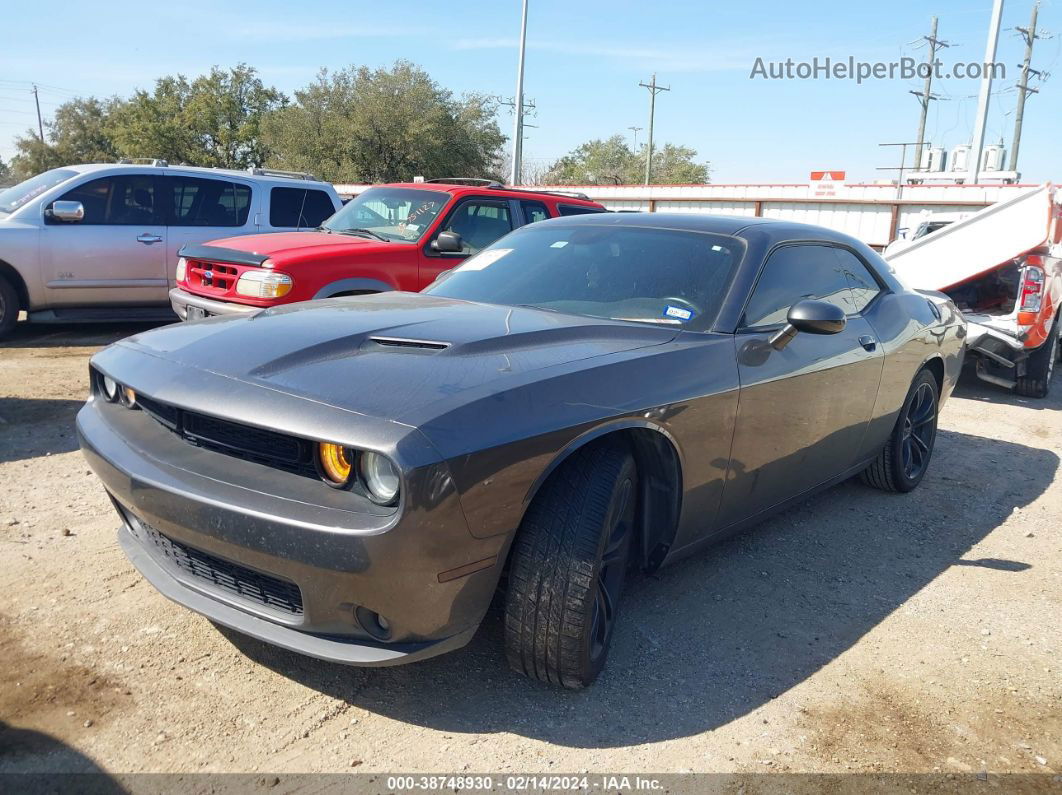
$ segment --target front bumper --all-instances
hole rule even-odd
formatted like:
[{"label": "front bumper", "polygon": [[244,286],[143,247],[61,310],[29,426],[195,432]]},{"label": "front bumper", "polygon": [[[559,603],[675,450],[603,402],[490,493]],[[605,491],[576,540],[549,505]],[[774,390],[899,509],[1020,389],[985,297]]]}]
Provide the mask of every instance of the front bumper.
[{"label": "front bumper", "polygon": [[189,320],[189,307],[202,312],[205,317],[223,315],[244,314],[261,311],[260,307],[210,299],[190,293],[179,288],[174,288],[169,291],[169,296],[172,309],[182,320]]},{"label": "front bumper", "polygon": [[[78,415],[77,430],[83,453],[111,496],[124,523],[119,535],[121,546],[137,569],[166,597],[222,625],[289,650],[335,662],[364,666],[401,665],[458,648],[471,640],[490,602],[499,577],[500,541],[484,541],[471,537],[452,487],[437,468],[423,467],[431,496],[419,496],[426,485],[416,473],[409,480],[411,494],[398,511],[367,513],[346,509],[334,499],[349,496],[307,478],[192,446],[144,413],[91,399]],[[297,587],[299,611],[284,609],[232,584],[232,570]],[[385,617],[391,634],[382,640],[359,620],[359,607]],[[158,537],[197,556],[197,565],[182,564],[157,541]],[[315,486],[326,488],[314,499]]]}]

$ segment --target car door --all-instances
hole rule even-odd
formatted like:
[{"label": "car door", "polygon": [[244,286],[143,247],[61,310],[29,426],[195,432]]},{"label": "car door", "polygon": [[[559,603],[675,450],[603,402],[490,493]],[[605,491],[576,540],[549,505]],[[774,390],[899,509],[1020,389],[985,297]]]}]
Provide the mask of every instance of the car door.
[{"label": "car door", "polygon": [[167,300],[166,255],[166,232],[160,205],[160,177],[151,173],[124,173],[86,180],[55,200],[80,202],[84,209],[83,219],[75,222],[63,222],[51,217],[46,208],[41,237],[41,261],[48,306],[133,305],[165,304]]},{"label": "car door", "polygon": [[[854,268],[842,258],[842,253],[859,262],[850,252],[823,244],[786,244],[770,253],[746,306],[735,340],[740,390],[731,461],[719,519],[721,526],[743,520],[831,479],[855,464],[873,408],[883,366],[883,354],[870,323],[860,314],[881,289],[872,276],[854,292],[849,272]],[[767,341],[784,324],[789,307],[803,299],[819,299],[844,307],[848,319],[842,332],[830,335],[797,334],[783,350],[774,350]]]},{"label": "car door", "polygon": [[179,249],[188,244],[196,244],[257,231],[251,212],[254,187],[253,183],[229,179],[194,177],[171,173],[161,178],[164,193],[162,205],[166,215],[168,240],[166,262],[166,275],[169,287],[175,286],[175,272]]},{"label": "car door", "polygon": [[[431,283],[441,272],[453,268],[469,256],[478,252],[511,231],[514,227],[512,207],[508,200],[491,197],[473,197],[460,200],[438,226],[432,237],[421,250],[420,271],[421,289]],[[463,245],[461,252],[445,253],[432,250],[431,242],[442,231],[452,231],[461,235]]]}]

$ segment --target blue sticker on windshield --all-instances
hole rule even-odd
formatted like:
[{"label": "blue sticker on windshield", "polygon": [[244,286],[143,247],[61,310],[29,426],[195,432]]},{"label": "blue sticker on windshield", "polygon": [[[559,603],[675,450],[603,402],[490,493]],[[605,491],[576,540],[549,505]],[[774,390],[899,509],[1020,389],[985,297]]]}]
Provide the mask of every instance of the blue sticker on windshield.
[{"label": "blue sticker on windshield", "polygon": [[676,318],[683,321],[689,321],[694,316],[694,312],[690,310],[670,305],[667,305],[664,312],[664,317]]}]

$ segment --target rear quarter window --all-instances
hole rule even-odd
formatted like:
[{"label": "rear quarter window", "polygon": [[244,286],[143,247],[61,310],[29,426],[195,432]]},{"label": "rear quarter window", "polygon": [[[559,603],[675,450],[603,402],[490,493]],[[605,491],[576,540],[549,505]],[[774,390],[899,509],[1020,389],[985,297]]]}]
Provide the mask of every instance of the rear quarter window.
[{"label": "rear quarter window", "polygon": [[599,208],[578,205],[562,204],[558,204],[558,211],[561,216],[569,216],[605,212],[607,211]]},{"label": "rear quarter window", "polygon": [[336,212],[330,196],[324,191],[314,189],[278,187],[271,189],[269,218],[271,227],[316,227]]}]

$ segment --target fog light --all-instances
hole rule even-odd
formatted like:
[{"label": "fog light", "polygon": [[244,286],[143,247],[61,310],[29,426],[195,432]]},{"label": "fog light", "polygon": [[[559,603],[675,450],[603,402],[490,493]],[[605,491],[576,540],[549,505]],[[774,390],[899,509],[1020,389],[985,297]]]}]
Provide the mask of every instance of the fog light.
[{"label": "fog light", "polygon": [[279,298],[287,295],[293,287],[293,280],[289,275],[265,270],[246,271],[238,280],[236,286],[236,292],[240,295],[257,298]]},{"label": "fog light", "polygon": [[358,606],[355,611],[356,618],[361,627],[372,636],[379,640],[386,640],[390,638],[391,634],[391,626],[388,620],[381,615],[364,607]]}]

